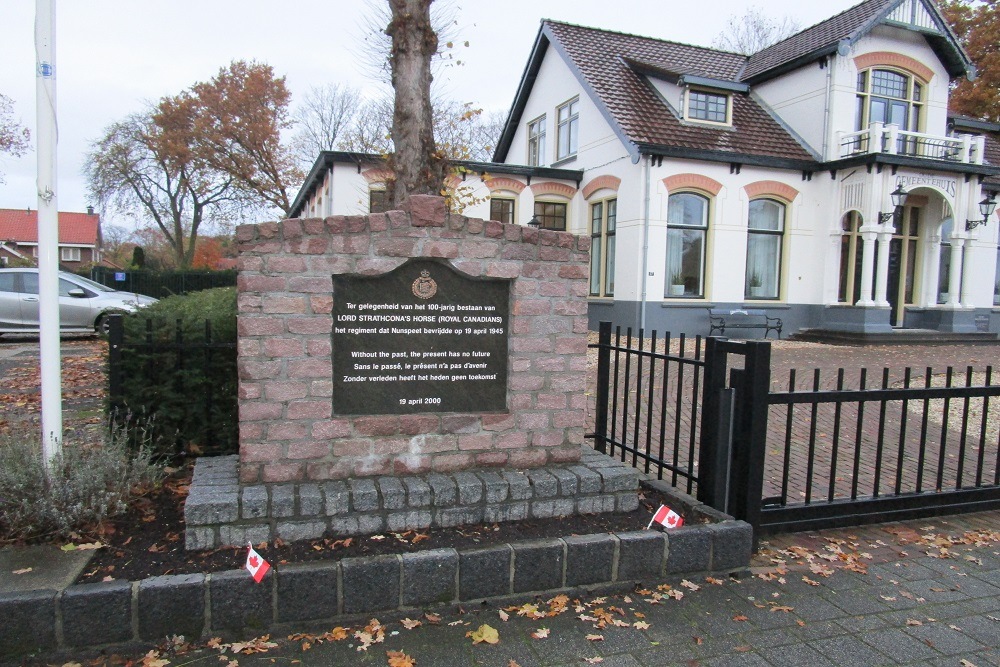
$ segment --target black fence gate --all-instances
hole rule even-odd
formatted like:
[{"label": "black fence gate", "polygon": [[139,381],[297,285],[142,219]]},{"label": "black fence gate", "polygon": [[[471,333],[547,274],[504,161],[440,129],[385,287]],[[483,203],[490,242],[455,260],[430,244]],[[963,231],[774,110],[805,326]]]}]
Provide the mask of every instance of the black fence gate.
[{"label": "black fence gate", "polygon": [[895,374],[885,369],[875,383],[859,368],[856,388],[848,388],[847,372],[840,368],[833,377],[823,378],[817,369],[804,387],[792,369],[783,390],[772,390],[769,342],[696,338],[690,351],[686,339],[616,333],[609,323],[601,323],[599,334],[595,414],[594,447],[666,480],[703,502],[752,524],[760,534],[1000,508],[1000,385],[995,385],[991,366],[979,372],[970,367],[959,378],[951,367],[939,374],[929,367],[918,373],[909,368]]}]

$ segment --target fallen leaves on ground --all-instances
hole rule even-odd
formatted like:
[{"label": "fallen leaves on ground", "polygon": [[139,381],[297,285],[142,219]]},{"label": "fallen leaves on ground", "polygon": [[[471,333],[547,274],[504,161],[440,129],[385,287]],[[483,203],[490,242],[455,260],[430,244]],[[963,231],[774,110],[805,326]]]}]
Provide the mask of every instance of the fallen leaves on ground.
[{"label": "fallen leaves on ground", "polygon": [[367,651],[369,647],[374,644],[384,642],[385,636],[385,628],[378,620],[373,618],[369,622],[364,629],[355,632],[354,636],[360,643],[355,650],[359,651]]},{"label": "fallen leaves on ground", "polygon": [[421,621],[407,618],[403,618],[400,622],[403,627],[409,630],[411,630],[421,626],[422,622]]},{"label": "fallen leaves on ground", "polygon": [[549,628],[542,627],[531,633],[531,637],[538,639],[544,639],[549,637],[550,632]]},{"label": "fallen leaves on ground", "polygon": [[414,667],[416,661],[410,656],[400,651],[387,651],[388,665],[390,667]]},{"label": "fallen leaves on ground", "polygon": [[142,667],[164,667],[170,664],[170,661],[160,657],[160,653],[155,650],[150,650],[143,658],[141,662]]},{"label": "fallen leaves on ground", "polygon": [[465,637],[471,637],[473,640],[473,644],[486,643],[491,644],[496,644],[500,642],[498,630],[486,624],[482,624],[477,630],[467,632]]}]

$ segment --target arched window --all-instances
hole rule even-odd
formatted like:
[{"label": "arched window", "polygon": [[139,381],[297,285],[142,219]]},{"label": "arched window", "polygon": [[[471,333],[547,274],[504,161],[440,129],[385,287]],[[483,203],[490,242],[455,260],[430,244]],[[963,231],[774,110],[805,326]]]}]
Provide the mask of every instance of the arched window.
[{"label": "arched window", "polygon": [[745,299],[775,299],[779,298],[783,239],[785,224],[785,205],[773,199],[759,199],[750,201],[749,210],[745,288]]},{"label": "arched window", "polygon": [[617,197],[591,203],[591,212],[590,231],[592,240],[591,249],[590,284],[590,296],[614,296],[614,284],[616,233]]},{"label": "arched window", "polygon": [[854,304],[860,299],[862,258],[863,254],[863,242],[859,229],[863,223],[860,213],[856,211],[851,211],[842,218],[842,230],[840,256],[840,278],[838,296],[838,301]]},{"label": "arched window", "polygon": [[670,196],[668,200],[668,224],[665,274],[666,278],[665,297],[704,297],[704,282],[706,247],[710,202],[707,197],[689,192],[681,192]]},{"label": "arched window", "polygon": [[[871,123],[877,122],[896,125],[902,131],[918,132],[923,124],[923,111],[925,85],[915,77],[903,72],[887,69],[873,69],[858,72],[857,89],[856,130],[861,130],[869,127]],[[900,137],[898,151],[905,154],[916,148],[908,144],[914,140]]]}]

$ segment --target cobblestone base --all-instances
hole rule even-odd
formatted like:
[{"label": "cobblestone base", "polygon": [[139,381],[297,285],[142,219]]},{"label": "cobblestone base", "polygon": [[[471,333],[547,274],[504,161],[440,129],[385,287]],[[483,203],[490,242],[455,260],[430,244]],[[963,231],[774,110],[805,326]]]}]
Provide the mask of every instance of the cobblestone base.
[{"label": "cobblestone base", "polygon": [[289,541],[405,530],[555,517],[576,514],[633,511],[638,505],[638,473],[634,469],[585,447],[579,463],[526,470],[497,469],[391,477],[364,478],[318,483],[283,483],[240,485],[238,477],[238,455],[198,459],[185,508],[185,545],[188,551],[269,541],[277,537]]}]

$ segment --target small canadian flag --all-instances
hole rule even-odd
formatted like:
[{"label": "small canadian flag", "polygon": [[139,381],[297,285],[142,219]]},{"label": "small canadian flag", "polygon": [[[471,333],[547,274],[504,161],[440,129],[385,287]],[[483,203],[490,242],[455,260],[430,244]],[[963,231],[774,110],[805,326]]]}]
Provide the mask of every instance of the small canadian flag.
[{"label": "small canadian flag", "polygon": [[258,554],[250,543],[245,566],[255,581],[259,584],[270,568],[270,564]]},{"label": "small canadian flag", "polygon": [[682,526],[684,522],[683,518],[677,513],[665,505],[661,505],[653,516],[647,529],[651,527],[653,523],[658,523],[667,529],[678,528]]}]

